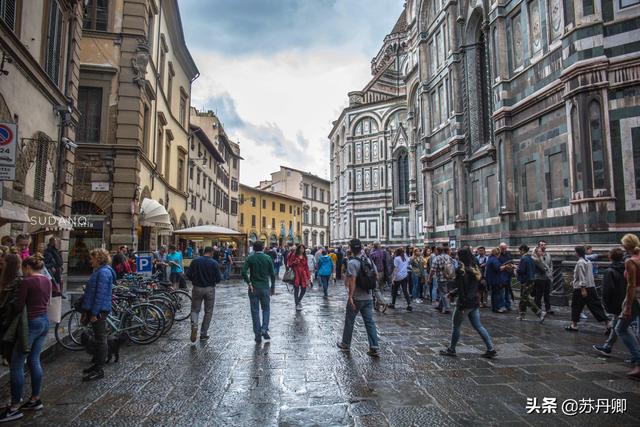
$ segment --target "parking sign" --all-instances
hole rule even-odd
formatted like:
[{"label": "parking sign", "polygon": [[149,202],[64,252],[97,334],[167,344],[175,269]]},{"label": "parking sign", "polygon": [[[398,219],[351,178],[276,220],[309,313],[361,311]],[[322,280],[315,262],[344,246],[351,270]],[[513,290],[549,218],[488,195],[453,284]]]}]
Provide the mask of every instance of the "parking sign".
[{"label": "parking sign", "polygon": [[153,259],[153,255],[148,253],[144,253],[142,254],[136,254],[137,272],[144,275],[152,275]]}]

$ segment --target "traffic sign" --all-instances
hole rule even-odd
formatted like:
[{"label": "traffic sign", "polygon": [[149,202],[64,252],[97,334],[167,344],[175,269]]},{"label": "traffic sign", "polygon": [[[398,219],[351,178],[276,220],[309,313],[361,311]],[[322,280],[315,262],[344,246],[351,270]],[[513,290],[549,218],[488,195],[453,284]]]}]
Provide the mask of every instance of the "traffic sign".
[{"label": "traffic sign", "polygon": [[142,255],[139,254],[136,256],[137,272],[144,275],[152,275],[153,259],[153,254],[146,254]]},{"label": "traffic sign", "polygon": [[15,166],[16,161],[17,141],[17,126],[13,123],[0,123],[0,165],[5,166]]},{"label": "traffic sign", "polygon": [[15,166],[12,166],[0,165],[0,181],[14,181],[16,176],[16,170]]}]

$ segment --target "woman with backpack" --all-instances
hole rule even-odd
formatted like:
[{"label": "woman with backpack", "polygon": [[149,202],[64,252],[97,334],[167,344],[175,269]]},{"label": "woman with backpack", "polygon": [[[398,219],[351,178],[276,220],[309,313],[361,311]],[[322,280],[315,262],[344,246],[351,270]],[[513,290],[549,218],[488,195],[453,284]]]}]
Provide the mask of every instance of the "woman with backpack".
[{"label": "woman with backpack", "polygon": [[407,303],[407,311],[412,311],[411,302],[408,290],[408,272],[410,260],[405,254],[405,250],[401,247],[395,250],[394,267],[392,277],[393,282],[392,289],[392,303],[387,308],[395,308],[395,304],[399,288],[401,288]]},{"label": "woman with backpack", "polygon": [[479,293],[481,274],[479,269],[474,263],[472,251],[465,247],[458,252],[458,257],[460,264],[456,274],[457,289],[453,292],[457,297],[457,301],[452,318],[452,333],[450,345],[445,349],[441,350],[440,355],[456,357],[456,348],[460,335],[460,330],[462,322],[464,318],[465,312],[471,324],[481,337],[485,344],[487,349],[481,356],[485,358],[492,358],[496,356],[496,352],[489,334],[480,321],[480,304]]},{"label": "woman with backpack", "polygon": [[294,253],[290,254],[288,261],[288,267],[292,269],[295,275],[293,283],[294,289],[294,298],[296,310],[301,312],[302,306],[301,302],[306,292],[306,288],[310,281],[310,273],[304,245],[300,243],[296,248]]}]

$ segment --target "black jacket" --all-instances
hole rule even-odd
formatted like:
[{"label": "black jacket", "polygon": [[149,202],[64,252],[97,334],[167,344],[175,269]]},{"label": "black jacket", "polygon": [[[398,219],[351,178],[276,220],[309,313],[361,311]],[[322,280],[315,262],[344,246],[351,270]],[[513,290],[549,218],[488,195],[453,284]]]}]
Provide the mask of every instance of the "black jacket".
[{"label": "black jacket", "polygon": [[613,262],[607,270],[605,271],[603,279],[603,292],[602,299],[604,307],[607,312],[618,316],[621,312],[621,307],[626,295],[627,284],[624,275],[625,268],[623,262]]},{"label": "black jacket", "polygon": [[218,262],[211,257],[207,256],[202,256],[193,260],[191,263],[186,276],[192,281],[193,286],[204,287],[209,287],[214,286],[221,281],[221,275]]},{"label": "black jacket", "polygon": [[478,268],[464,267],[466,268],[459,268],[456,272],[457,296],[458,294],[457,305],[460,309],[472,309],[480,307],[479,291],[480,285],[479,279],[481,276]]}]

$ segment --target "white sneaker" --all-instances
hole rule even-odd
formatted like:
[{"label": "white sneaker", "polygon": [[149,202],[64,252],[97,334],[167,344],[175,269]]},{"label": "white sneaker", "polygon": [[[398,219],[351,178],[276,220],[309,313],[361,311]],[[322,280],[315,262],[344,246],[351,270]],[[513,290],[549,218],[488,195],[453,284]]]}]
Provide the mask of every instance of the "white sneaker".
[{"label": "white sneaker", "polygon": [[580,315],[580,319],[583,320],[589,319],[588,318],[588,316],[586,314],[582,313]]},{"label": "white sneaker", "polygon": [[296,310],[298,311],[302,311],[303,307],[302,309],[302,304],[300,303],[296,305]]},{"label": "white sneaker", "polygon": [[540,323],[543,323],[547,315],[547,312],[543,310],[542,310],[539,315]]}]

